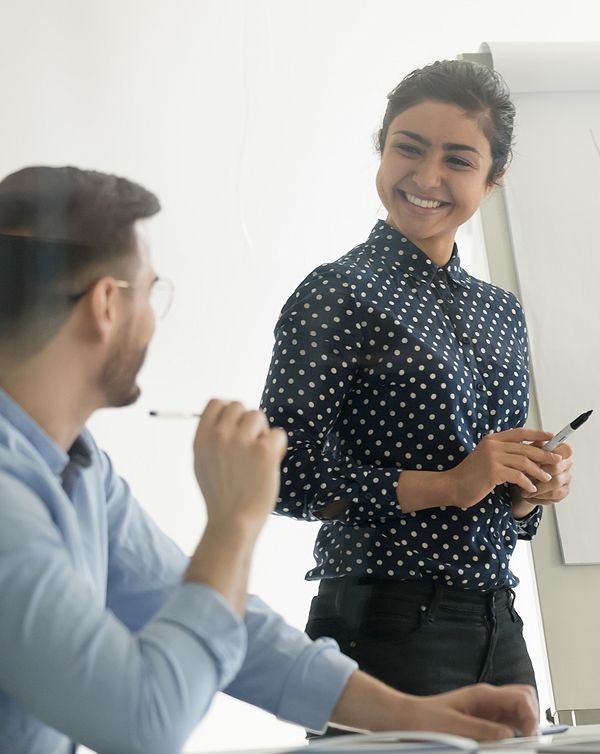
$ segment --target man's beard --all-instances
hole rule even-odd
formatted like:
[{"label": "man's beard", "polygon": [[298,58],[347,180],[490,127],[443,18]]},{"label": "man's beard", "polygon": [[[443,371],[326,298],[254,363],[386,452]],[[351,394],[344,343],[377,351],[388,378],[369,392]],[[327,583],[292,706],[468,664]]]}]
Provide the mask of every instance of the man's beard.
[{"label": "man's beard", "polygon": [[144,362],[148,346],[137,347],[132,343],[131,334],[129,328],[123,336],[116,344],[107,358],[98,379],[98,384],[106,398],[106,405],[112,407],[121,407],[130,405],[138,399],[141,392],[136,380],[138,374]]}]

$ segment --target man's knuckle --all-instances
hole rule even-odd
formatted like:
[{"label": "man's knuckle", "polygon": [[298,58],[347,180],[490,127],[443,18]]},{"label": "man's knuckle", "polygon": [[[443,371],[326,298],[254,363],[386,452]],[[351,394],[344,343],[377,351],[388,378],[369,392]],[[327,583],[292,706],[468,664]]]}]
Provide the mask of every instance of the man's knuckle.
[{"label": "man's knuckle", "polygon": [[217,447],[221,447],[226,443],[229,438],[228,433],[224,427],[219,425],[214,428],[212,440]]}]

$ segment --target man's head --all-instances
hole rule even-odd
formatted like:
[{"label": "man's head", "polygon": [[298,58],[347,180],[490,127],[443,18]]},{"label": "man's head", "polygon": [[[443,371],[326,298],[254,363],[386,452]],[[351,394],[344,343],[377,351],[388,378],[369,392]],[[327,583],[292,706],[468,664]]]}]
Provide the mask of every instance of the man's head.
[{"label": "man's head", "polygon": [[139,392],[135,380],[155,325],[148,299],[155,277],[149,259],[147,246],[135,223],[156,214],[160,208],[157,198],[142,187],[124,178],[70,167],[29,167],[10,175],[0,182],[0,355],[5,362],[22,363],[49,348],[68,328],[73,346],[82,345],[82,355],[97,345],[98,362],[92,370],[97,389],[105,405],[124,405],[135,400]]}]

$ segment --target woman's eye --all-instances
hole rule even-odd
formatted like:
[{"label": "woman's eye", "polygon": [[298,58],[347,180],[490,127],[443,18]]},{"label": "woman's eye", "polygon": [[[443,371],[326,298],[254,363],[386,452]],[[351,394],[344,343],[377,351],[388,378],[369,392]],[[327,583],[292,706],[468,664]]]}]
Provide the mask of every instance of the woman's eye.
[{"label": "woman's eye", "polygon": [[449,157],[448,162],[456,166],[468,168],[472,166],[467,162],[457,157]]},{"label": "woman's eye", "polygon": [[416,147],[412,145],[408,144],[399,144],[395,147],[405,154],[416,155],[420,154],[420,150]]}]

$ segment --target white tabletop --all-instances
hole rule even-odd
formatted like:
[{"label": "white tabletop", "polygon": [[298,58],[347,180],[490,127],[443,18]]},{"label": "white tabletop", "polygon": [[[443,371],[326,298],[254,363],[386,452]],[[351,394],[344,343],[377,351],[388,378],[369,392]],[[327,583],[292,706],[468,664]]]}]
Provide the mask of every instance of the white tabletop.
[{"label": "white tabletop", "polygon": [[[512,739],[501,742],[481,744],[479,749],[486,754],[505,754],[509,751],[515,754],[522,752],[530,752],[541,746],[551,746],[555,743],[566,742],[574,743],[579,741],[592,740],[600,740],[600,724],[594,725],[581,725],[569,728],[566,732],[527,739]],[[198,752],[198,754],[289,754],[294,751],[303,754],[310,754],[314,746],[307,744],[298,747],[264,748],[243,749],[213,752]],[[377,753],[377,748],[374,744],[372,751]],[[449,750],[456,754],[457,749]],[[413,751],[419,752],[418,746]],[[330,754],[335,754],[333,747]]]}]

